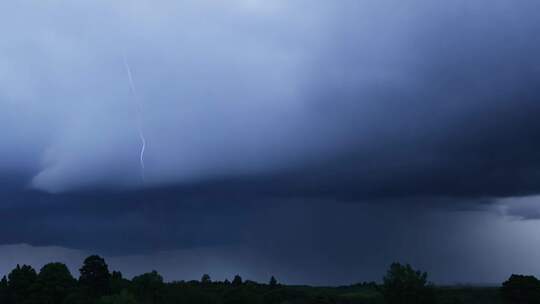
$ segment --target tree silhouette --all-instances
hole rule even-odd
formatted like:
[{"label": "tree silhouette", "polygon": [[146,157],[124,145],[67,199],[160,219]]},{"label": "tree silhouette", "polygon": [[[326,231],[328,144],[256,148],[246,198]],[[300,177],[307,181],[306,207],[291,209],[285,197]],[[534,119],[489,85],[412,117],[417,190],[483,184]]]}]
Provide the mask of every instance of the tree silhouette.
[{"label": "tree silhouette", "polygon": [[122,273],[119,271],[113,271],[111,275],[111,281],[110,285],[112,294],[113,293],[119,293],[124,289],[125,289],[129,287],[130,281],[124,278],[123,277]]},{"label": "tree silhouette", "polygon": [[108,267],[104,259],[97,255],[88,256],[84,261],[82,268],[80,268],[80,276],[79,280],[81,287],[85,288],[85,291],[89,293],[89,295],[95,297],[99,297],[108,294],[110,291],[110,283],[111,275],[109,272]]},{"label": "tree silhouette", "polygon": [[31,266],[27,265],[23,265],[22,267],[17,264],[16,268],[11,271],[8,275],[8,286],[10,293],[11,300],[15,303],[23,303],[25,299],[29,298],[30,293],[32,288],[37,280],[37,273]]},{"label": "tree silhouette", "polygon": [[535,304],[540,303],[540,281],[536,277],[532,276],[517,275],[513,274],[507,281],[503,282],[501,289],[502,296],[505,303],[518,304]]},{"label": "tree silhouette", "polygon": [[42,267],[38,276],[38,287],[40,295],[40,303],[47,304],[52,304],[61,303],[74,288],[76,284],[76,281],[73,277],[65,264],[61,263],[49,263]]},{"label": "tree silhouette", "polygon": [[415,270],[409,265],[402,265],[398,263],[393,263],[383,279],[383,285],[382,292],[387,304],[414,304],[433,303],[435,297],[432,288],[428,285],[427,278],[427,273]]},{"label": "tree silhouette", "polygon": [[210,275],[206,274],[204,274],[201,279],[201,283],[206,285],[211,283],[211,279]]},{"label": "tree silhouette", "polygon": [[278,285],[277,279],[273,276],[271,276],[269,283],[270,287],[274,288],[275,287]]},{"label": "tree silhouette", "polygon": [[9,292],[8,281],[5,275],[4,275],[0,281],[0,303],[8,303],[9,301]]},{"label": "tree silhouette", "polygon": [[235,276],[232,282],[232,285],[237,286],[243,285],[242,284],[243,282],[241,277],[239,276],[241,275],[235,275]]},{"label": "tree silhouette", "polygon": [[132,283],[133,291],[138,298],[142,300],[143,303],[158,303],[160,293],[164,286],[163,279],[161,275],[159,275],[154,269],[154,271],[137,276],[133,278]]}]

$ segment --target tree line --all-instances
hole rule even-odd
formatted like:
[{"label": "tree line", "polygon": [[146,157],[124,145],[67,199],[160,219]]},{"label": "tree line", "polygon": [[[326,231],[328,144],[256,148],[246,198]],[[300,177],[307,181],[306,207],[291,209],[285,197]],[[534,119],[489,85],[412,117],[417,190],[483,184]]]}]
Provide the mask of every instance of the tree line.
[{"label": "tree line", "polygon": [[[0,282],[0,304],[128,304],[147,303],[151,304],[164,303],[226,303],[220,299],[210,289],[223,289],[227,287],[232,290],[239,290],[245,286],[264,286],[269,290],[276,289],[279,285],[276,278],[272,276],[267,284],[260,284],[253,281],[244,281],[240,275],[235,275],[232,281],[214,282],[208,274],[204,274],[199,281],[165,283],[162,277],[156,270],[136,276],[130,280],[124,278],[121,272],[117,271],[110,272],[107,264],[103,258],[97,255],[92,255],[85,259],[82,266],[79,270],[80,275],[78,279],[74,278],[65,264],[56,262],[44,265],[38,273],[34,268],[28,265],[17,265],[7,276],[3,276]],[[225,298],[227,303],[248,303],[250,296],[239,295],[228,293]]]},{"label": "tree line", "polygon": [[[352,304],[384,304],[423,304],[470,303],[457,296],[441,297],[441,290],[428,281],[427,273],[413,269],[410,265],[392,263],[383,279],[382,284],[364,283],[332,288],[319,288],[304,286],[288,286],[280,284],[273,275],[266,284],[243,279],[239,274],[230,281],[213,281],[208,274],[204,274],[200,280],[165,282],[156,270],[136,276],[129,281],[118,271],[110,272],[107,264],[103,258],[93,254],[84,260],[78,279],[72,276],[67,266],[62,263],[47,263],[38,272],[29,265],[18,265],[7,275],[0,280],[0,304],[170,304],[174,303],[201,304]],[[512,275],[486,303],[540,304],[540,281],[532,276]],[[477,304],[481,301],[477,298],[469,302]]]}]

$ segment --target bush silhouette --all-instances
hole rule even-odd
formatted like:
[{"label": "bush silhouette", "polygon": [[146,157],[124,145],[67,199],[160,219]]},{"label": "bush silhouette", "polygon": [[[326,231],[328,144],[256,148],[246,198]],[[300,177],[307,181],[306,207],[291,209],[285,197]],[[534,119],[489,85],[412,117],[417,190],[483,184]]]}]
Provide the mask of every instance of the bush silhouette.
[{"label": "bush silhouette", "polygon": [[502,297],[505,303],[520,304],[533,304],[540,303],[540,281],[536,277],[532,276],[517,275],[513,274],[507,281],[503,282],[501,289]]}]

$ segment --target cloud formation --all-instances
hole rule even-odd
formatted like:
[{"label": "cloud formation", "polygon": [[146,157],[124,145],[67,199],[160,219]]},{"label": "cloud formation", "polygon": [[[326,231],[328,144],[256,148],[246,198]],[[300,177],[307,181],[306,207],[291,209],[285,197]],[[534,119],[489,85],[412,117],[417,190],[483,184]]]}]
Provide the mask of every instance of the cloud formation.
[{"label": "cloud formation", "polygon": [[[244,257],[252,251],[262,257],[244,269],[262,278],[262,269],[282,266],[283,275],[296,283],[311,277],[317,283],[346,282],[365,266],[370,279],[392,259],[402,256],[432,268],[437,260],[454,258],[438,249],[442,241],[468,248],[479,281],[501,275],[487,270],[489,263],[505,259],[504,254],[484,261],[475,240],[486,237],[485,246],[502,247],[532,224],[493,220],[491,211],[521,219],[538,219],[535,196],[540,193],[540,91],[540,45],[537,1],[456,1],[441,3],[426,0],[262,1],[255,0],[150,1],[43,2],[24,0],[0,3],[0,28],[4,28],[0,48],[0,148],[0,208],[6,218],[0,222],[0,244],[28,243],[35,246],[56,246],[103,252],[111,256],[147,255],[200,250],[213,261],[221,259],[205,251]],[[142,123],[147,141],[145,183],[140,178],[137,106],[132,99],[122,57],[126,56],[143,106]],[[360,255],[365,259],[340,277],[331,272]],[[406,219],[440,206],[441,214],[427,216],[417,225]],[[493,234],[505,234],[504,241],[493,240],[480,232],[482,224],[493,228]],[[461,277],[447,269],[438,269],[440,281]],[[528,235],[518,247],[506,252],[523,258]],[[328,259],[335,261],[317,274],[311,267]],[[285,271],[292,262],[300,264],[295,273]],[[374,247],[365,249],[361,241],[370,240]],[[422,248],[417,252],[408,251],[410,243]],[[288,248],[287,254],[271,251],[277,248]],[[370,235],[363,230],[378,230],[381,235]],[[517,261],[508,269],[524,269]],[[471,230],[459,228],[465,221]],[[287,230],[298,232],[288,237]]]},{"label": "cloud formation", "polygon": [[538,190],[538,158],[534,152],[539,126],[535,118],[540,111],[536,86],[539,42],[530,38],[539,28],[531,13],[536,5],[532,0],[517,4],[499,0],[492,4],[458,2],[437,6],[423,0],[401,5],[391,1],[357,3],[350,0],[332,4],[277,1],[270,4],[240,0],[226,4],[210,1],[165,2],[156,7],[144,1],[112,4],[98,1],[84,4],[57,4],[48,6],[32,1],[4,5],[3,26],[16,29],[6,36],[0,61],[6,68],[1,76],[2,129],[9,131],[2,144],[1,167],[8,171],[25,171],[33,187],[54,193],[89,188],[140,187],[136,114],[122,62],[123,53],[129,58],[144,107],[143,122],[148,139],[147,164],[148,186],[195,183],[228,178],[284,176],[287,185],[296,180],[299,195],[308,187],[319,193],[324,187],[336,195],[350,192],[375,193],[458,195],[509,195],[533,193]]}]

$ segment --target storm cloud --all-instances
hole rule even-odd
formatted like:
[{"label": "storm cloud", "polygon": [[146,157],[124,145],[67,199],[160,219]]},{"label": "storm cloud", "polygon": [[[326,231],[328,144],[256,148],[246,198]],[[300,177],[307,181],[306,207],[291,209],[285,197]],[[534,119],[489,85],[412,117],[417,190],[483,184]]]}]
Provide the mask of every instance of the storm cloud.
[{"label": "storm cloud", "polygon": [[[212,260],[252,251],[269,260],[254,262],[244,270],[262,278],[264,269],[282,267],[283,275],[296,283],[311,277],[316,284],[353,280],[354,274],[331,275],[332,270],[363,252],[365,259],[355,270],[365,266],[367,279],[398,256],[374,257],[404,239],[422,247],[422,236],[440,245],[437,233],[421,236],[426,227],[439,227],[431,220],[451,213],[440,233],[453,232],[444,240],[469,249],[475,236],[458,227],[464,223],[477,229],[480,222],[499,227],[533,225],[502,220],[540,218],[535,195],[540,194],[540,89],[540,45],[537,1],[456,1],[441,3],[426,0],[408,1],[263,1],[255,0],[211,1],[133,1],[43,2],[28,0],[0,3],[0,130],[0,189],[2,214],[0,244],[27,244],[102,252],[113,257],[211,249]],[[128,59],[143,110],[141,123],[147,140],[144,183],[140,177],[137,105],[132,96],[122,58]],[[397,252],[427,267],[434,267],[436,259],[455,259],[433,245],[423,257],[402,246]],[[410,224],[407,207],[429,215],[423,224]],[[346,249],[349,238],[361,238],[374,244],[369,250],[359,245]],[[308,269],[327,258],[335,261],[317,274]],[[339,225],[350,213],[358,216],[361,224]],[[301,266],[301,258],[308,251],[316,252],[310,265]],[[476,280],[485,282],[501,273],[480,272]],[[439,274],[440,281],[451,281],[466,274]],[[380,235],[356,234],[369,227],[379,227]],[[298,225],[298,233],[290,240],[284,231]],[[275,247],[290,249],[288,254],[270,251]],[[293,263],[299,267],[297,272],[287,271]],[[279,234],[265,230],[275,226]],[[413,226],[404,232],[400,225]]]},{"label": "storm cloud", "polygon": [[156,7],[145,2],[106,4],[101,2],[51,5],[27,1],[4,5],[3,27],[11,29],[3,43],[2,129],[9,131],[2,145],[2,167],[13,170],[24,168],[33,187],[52,192],[75,190],[88,187],[140,187],[135,111],[122,61],[123,54],[129,59],[144,107],[143,124],[148,139],[147,162],[148,186],[202,182],[208,179],[292,173],[301,184],[315,183],[314,188],[337,181],[335,192],[342,186],[362,192],[433,192],[443,194],[510,195],[538,190],[536,140],[539,128],[536,117],[540,109],[537,99],[538,59],[539,42],[533,38],[539,23],[527,13],[534,11],[535,2],[510,3],[499,0],[488,6],[463,2],[435,5],[423,0],[401,5],[392,1],[309,5],[280,1],[266,4],[256,1],[234,1],[226,5],[211,1],[166,2]]}]

